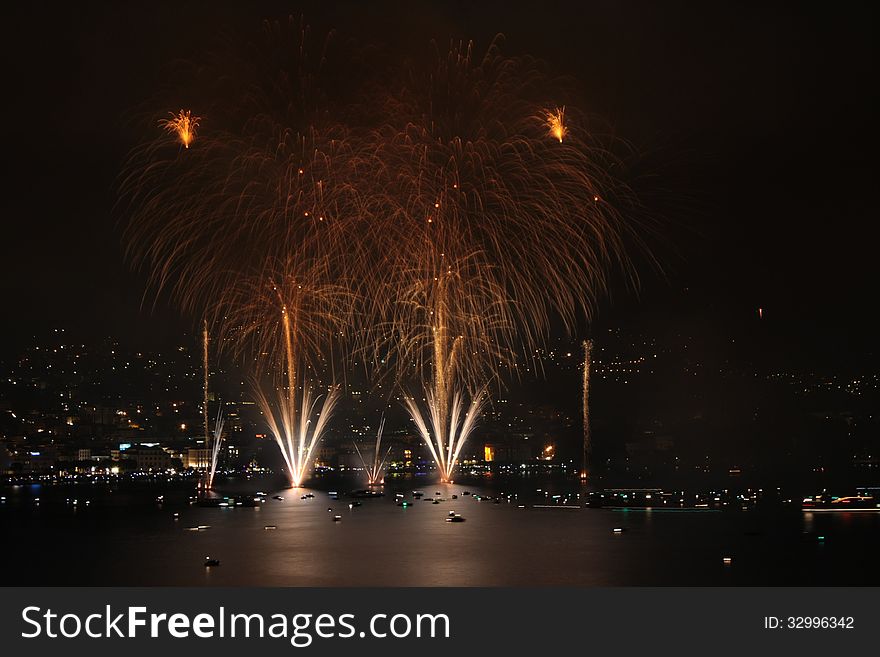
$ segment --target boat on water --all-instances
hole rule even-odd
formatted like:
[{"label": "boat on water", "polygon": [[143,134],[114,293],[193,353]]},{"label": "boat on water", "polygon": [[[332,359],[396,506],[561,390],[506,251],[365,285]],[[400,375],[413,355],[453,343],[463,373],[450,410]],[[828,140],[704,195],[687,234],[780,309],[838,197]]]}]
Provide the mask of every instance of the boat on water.
[{"label": "boat on water", "polygon": [[384,493],[382,491],[371,489],[358,489],[360,490],[355,490],[349,493],[348,497],[352,498],[361,499],[366,499],[384,497]]},{"label": "boat on water", "polygon": [[872,512],[880,512],[880,497],[870,494],[860,492],[854,495],[846,496],[834,496],[823,493],[818,495],[805,497],[802,502],[802,511]]}]

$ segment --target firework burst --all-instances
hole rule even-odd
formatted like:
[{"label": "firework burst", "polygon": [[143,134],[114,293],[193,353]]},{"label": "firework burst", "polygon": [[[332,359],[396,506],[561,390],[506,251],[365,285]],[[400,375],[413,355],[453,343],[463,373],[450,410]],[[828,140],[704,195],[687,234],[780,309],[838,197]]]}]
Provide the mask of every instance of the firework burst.
[{"label": "firework burst", "polygon": [[159,125],[167,132],[176,136],[179,141],[187,150],[196,137],[196,133],[201,117],[193,116],[190,110],[185,110],[181,109],[177,114],[169,113],[171,118],[159,120]]},{"label": "firework burst", "polygon": [[564,117],[565,107],[555,109],[555,111],[546,111],[546,123],[549,130],[549,134],[561,144],[567,133],[567,130],[565,126]]},{"label": "firework burst", "polygon": [[566,110],[542,110],[548,78],[535,61],[503,57],[494,43],[482,58],[475,58],[472,46],[454,46],[445,56],[437,55],[430,66],[409,68],[384,106],[393,108],[393,121],[370,132],[374,192],[367,195],[381,208],[382,229],[366,236],[378,241],[372,261],[383,263],[369,283],[368,335],[377,361],[394,352],[402,380],[413,375],[427,382],[423,404],[408,395],[406,406],[445,480],[449,479],[485,400],[486,385],[504,371],[521,372],[535,367],[535,355],[557,320],[571,333],[583,318],[589,319],[596,299],[607,287],[609,270],[618,267],[631,272],[623,244],[630,238],[638,241],[637,226],[627,223],[617,208],[630,192],[608,173],[617,162],[598,136],[585,131],[586,120],[566,122]]}]

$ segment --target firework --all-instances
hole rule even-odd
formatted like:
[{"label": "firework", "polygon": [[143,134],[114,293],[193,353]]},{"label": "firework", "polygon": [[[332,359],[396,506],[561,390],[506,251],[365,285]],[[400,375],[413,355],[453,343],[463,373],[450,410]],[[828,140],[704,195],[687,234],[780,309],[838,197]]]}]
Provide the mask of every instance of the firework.
[{"label": "firework", "polygon": [[294,487],[299,487],[307,475],[315,447],[320,442],[324,430],[339,397],[339,386],[330,386],[319,408],[320,397],[314,397],[311,388],[304,384],[301,395],[298,394],[295,356],[291,315],[284,311],[282,321],[286,360],[286,385],[277,386],[274,404],[258,385],[254,387],[257,402],[272,434],[282,453],[289,475],[290,484]]},{"label": "firework", "polygon": [[558,140],[561,144],[567,132],[565,125],[564,118],[565,107],[555,109],[555,111],[546,111],[546,121],[550,136]]},{"label": "firework", "polygon": [[404,398],[404,404],[416,425],[419,434],[427,446],[440,472],[442,483],[451,483],[455,467],[461,454],[462,449],[473,431],[485,401],[485,389],[474,395],[469,404],[461,392],[454,393],[451,399],[439,400],[436,396],[437,391],[426,386],[425,393],[427,409],[427,415],[416,400],[411,397]]},{"label": "firework", "polygon": [[369,466],[356,442],[353,444],[368,476],[368,485],[372,487],[383,483],[383,474],[384,466],[391,449],[390,445],[383,456],[381,452],[381,443],[385,420],[383,415],[380,421],[374,451],[373,460]]},{"label": "firework", "polygon": [[272,434],[281,452],[288,471],[290,485],[299,488],[308,474],[315,447],[321,440],[324,430],[339,397],[339,387],[331,387],[323,398],[313,396],[311,389],[304,388],[301,395],[297,395],[297,389],[283,388],[277,390],[275,400],[271,401],[260,388],[255,391],[257,401]]},{"label": "firework", "polygon": [[331,415],[339,396],[339,387],[331,387],[318,408],[319,396],[313,399],[311,389],[304,387],[301,396],[297,396],[297,389],[279,388],[273,404],[261,389],[256,389],[255,393],[259,407],[282,454],[289,476],[289,482],[292,487],[300,487],[309,472],[314,450],[321,439],[325,426]]},{"label": "firework", "polygon": [[585,480],[589,475],[589,459],[592,447],[591,444],[591,434],[589,408],[590,377],[593,340],[587,340],[583,342],[584,356],[582,390],[583,436],[583,457],[581,474],[581,478]]},{"label": "firework", "polygon": [[551,113],[543,109],[537,88],[550,81],[533,60],[503,57],[493,43],[483,58],[476,59],[471,46],[456,46],[423,69],[418,65],[409,70],[384,105],[393,108],[393,121],[370,133],[374,192],[365,195],[374,201],[382,230],[373,230],[364,237],[376,241],[374,261],[382,266],[363,275],[369,279],[367,336],[377,362],[394,355],[402,381],[414,376],[426,382],[423,404],[409,394],[404,402],[444,479],[449,479],[484,402],[486,386],[508,371],[518,375],[537,369],[536,353],[555,323],[572,333],[581,319],[589,319],[595,300],[607,287],[609,270],[618,266],[630,272],[624,244],[630,238],[638,242],[637,226],[625,222],[618,208],[628,197],[628,189],[608,173],[617,162],[598,135],[587,133],[577,114],[560,108]]},{"label": "firework", "polygon": [[203,400],[202,407],[205,442],[206,448],[210,443],[209,414],[209,335],[207,321],[204,321],[203,326],[202,338],[203,374]]},{"label": "firework", "polygon": [[267,23],[268,48],[243,63],[216,67],[223,93],[211,109],[211,131],[199,134],[200,147],[182,158],[160,140],[134,150],[122,183],[123,204],[130,216],[127,237],[133,262],[148,269],[152,290],[169,295],[216,327],[215,342],[246,356],[256,371],[278,373],[272,394],[256,393],[295,483],[301,482],[310,456],[338,396],[338,388],[330,385],[313,431],[309,425],[318,407],[310,392],[320,379],[336,381],[334,361],[350,354],[371,365],[376,378],[390,372],[404,390],[423,389],[425,395],[404,394],[405,405],[444,478],[448,480],[488,398],[487,386],[538,369],[537,351],[557,324],[571,334],[590,313],[615,266],[630,272],[624,244],[631,239],[638,243],[638,227],[622,219],[629,191],[609,173],[619,162],[574,106],[548,111],[546,99],[560,97],[554,79],[533,59],[503,57],[494,43],[480,59],[467,44],[343,94],[346,100],[335,107],[318,88],[328,57],[309,58],[309,32],[300,23],[291,30]]},{"label": "firework", "polygon": [[217,418],[215,422],[210,450],[211,450],[211,457],[209,473],[207,483],[207,490],[213,488],[213,483],[216,473],[219,457],[224,421],[222,411],[218,410]]},{"label": "firework", "polygon": [[[185,310],[212,324],[217,351],[228,350],[244,360],[253,371],[258,401],[283,454],[292,484],[299,485],[340,392],[332,385],[327,395],[313,398],[311,390],[333,364],[334,346],[349,325],[353,307],[346,265],[353,251],[345,246],[353,217],[359,217],[360,202],[351,181],[358,177],[359,156],[351,146],[346,127],[324,111],[319,82],[324,56],[311,59],[308,28],[293,20],[287,25],[266,22],[263,40],[240,59],[227,56],[236,49],[224,49],[220,59],[212,56],[192,68],[203,70],[195,79],[219,81],[216,88],[192,91],[211,101],[211,130],[199,134],[200,147],[181,159],[164,140],[151,140],[132,151],[120,185],[120,206],[128,217],[126,236],[133,265],[148,269],[150,290],[157,295],[167,294]],[[160,124],[188,147],[194,137],[199,118],[184,110]],[[273,373],[275,378],[266,385],[265,373]],[[312,420],[320,406],[319,420]]]},{"label": "firework", "polygon": [[190,110],[185,110],[181,109],[177,114],[169,113],[171,118],[167,119],[161,119],[158,124],[167,132],[175,135],[180,143],[187,149],[194,140],[201,117],[193,116]]}]

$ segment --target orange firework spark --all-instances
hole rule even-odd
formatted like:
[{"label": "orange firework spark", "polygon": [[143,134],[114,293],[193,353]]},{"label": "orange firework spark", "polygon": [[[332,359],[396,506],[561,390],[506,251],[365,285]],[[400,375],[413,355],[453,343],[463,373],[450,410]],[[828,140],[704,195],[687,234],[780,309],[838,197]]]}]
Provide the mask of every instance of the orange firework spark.
[{"label": "orange firework spark", "polygon": [[176,114],[169,112],[171,119],[161,119],[158,124],[165,129],[168,133],[175,134],[182,145],[188,149],[191,143],[194,141],[201,116],[192,116],[191,111],[182,109]]},{"label": "orange firework spark", "polygon": [[549,130],[549,134],[561,143],[567,134],[567,129],[564,120],[565,107],[555,109],[555,111],[546,111],[546,123]]}]

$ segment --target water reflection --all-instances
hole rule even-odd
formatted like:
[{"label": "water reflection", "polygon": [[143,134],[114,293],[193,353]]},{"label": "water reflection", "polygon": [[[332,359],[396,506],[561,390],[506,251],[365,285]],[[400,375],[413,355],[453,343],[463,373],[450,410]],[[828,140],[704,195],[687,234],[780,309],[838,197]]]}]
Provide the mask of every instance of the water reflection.
[{"label": "water reflection", "polygon": [[[546,504],[548,496],[523,483],[498,504],[499,490],[473,486],[408,483],[389,487],[384,498],[360,500],[359,507],[343,496],[336,500],[322,490],[268,490],[264,503],[254,508],[188,506],[168,493],[160,506],[119,490],[89,507],[72,508],[59,502],[71,494],[57,494],[50,505],[50,488],[38,491],[43,503],[38,509],[19,500],[0,508],[5,537],[1,550],[6,563],[22,566],[4,569],[4,584],[49,584],[267,586],[559,586],[781,584],[880,584],[880,570],[874,558],[880,545],[880,515],[866,514],[843,518],[836,514],[737,512],[700,513],[587,509],[568,491],[563,505]],[[205,554],[221,561],[221,566],[205,568]],[[445,522],[451,511],[462,515],[467,522]],[[394,493],[402,494],[409,505],[398,506]],[[424,498],[413,497],[413,490],[424,491]],[[733,558],[725,567],[723,557]]]}]

